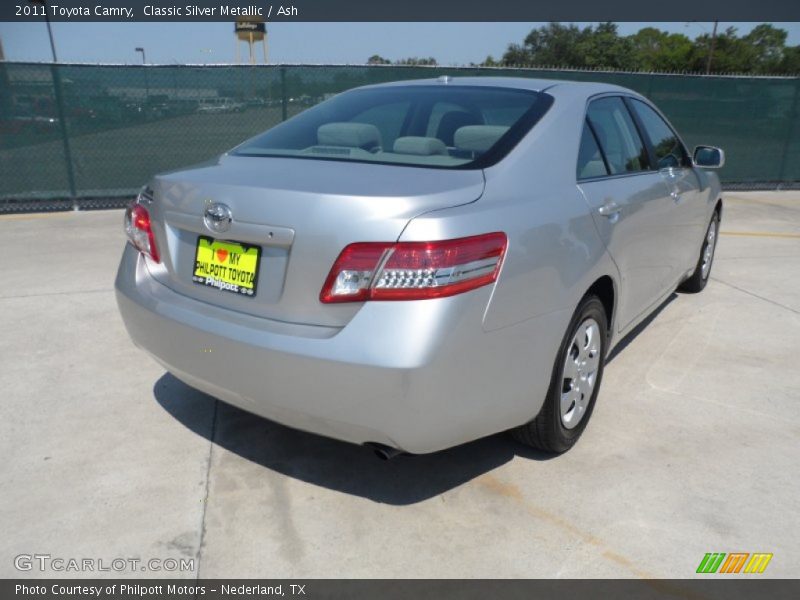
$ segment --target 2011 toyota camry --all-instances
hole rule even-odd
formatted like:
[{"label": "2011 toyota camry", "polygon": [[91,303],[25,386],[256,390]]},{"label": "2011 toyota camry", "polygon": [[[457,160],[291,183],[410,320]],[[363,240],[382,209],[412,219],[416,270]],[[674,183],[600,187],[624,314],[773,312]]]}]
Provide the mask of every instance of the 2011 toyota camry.
[{"label": "2011 toyota camry", "polygon": [[380,449],[385,457],[397,452],[428,453],[511,428],[518,439],[550,452],[564,452],[576,442],[590,419],[609,350],[677,288],[700,292],[709,278],[722,208],[719,178],[707,169],[723,165],[721,149],[699,145],[691,155],[672,126],[648,100],[630,90],[610,85],[529,79],[444,78],[365,87],[342,93],[253,138],[212,162],[155,177],[125,213],[128,239],[116,279],[117,302],[130,336],[178,379],[228,403],[289,426]]}]

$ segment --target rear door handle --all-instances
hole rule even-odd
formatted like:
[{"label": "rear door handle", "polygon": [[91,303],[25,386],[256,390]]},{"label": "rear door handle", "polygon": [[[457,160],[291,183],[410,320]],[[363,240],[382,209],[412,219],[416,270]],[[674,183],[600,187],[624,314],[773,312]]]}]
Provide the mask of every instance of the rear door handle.
[{"label": "rear door handle", "polygon": [[615,221],[618,217],[621,210],[621,208],[616,202],[609,200],[603,205],[597,209],[599,214],[608,218]]}]

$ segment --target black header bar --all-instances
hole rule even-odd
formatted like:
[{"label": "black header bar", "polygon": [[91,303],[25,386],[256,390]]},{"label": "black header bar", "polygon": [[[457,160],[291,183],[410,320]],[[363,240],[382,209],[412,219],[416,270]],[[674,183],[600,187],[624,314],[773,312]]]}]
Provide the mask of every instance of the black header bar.
[{"label": "black header bar", "polygon": [[11,22],[44,20],[45,4],[51,21],[139,21],[230,21],[242,16],[263,18],[268,21],[342,22],[488,22],[595,21],[630,21],[634,22],[659,21],[800,21],[800,2],[793,0],[676,0],[668,3],[646,2],[639,0],[567,0],[547,1],[511,0],[400,0],[393,2],[385,0],[296,0],[285,3],[262,0],[3,0],[0,4],[0,21]]},{"label": "black header bar", "polygon": [[0,580],[0,597],[7,599],[70,600],[91,598],[101,600],[186,600],[259,599],[278,598],[298,600],[335,599],[435,600],[456,599],[463,600],[494,599],[544,600],[613,598],[617,600],[693,599],[714,600],[793,600],[800,596],[800,580],[770,580],[747,574],[726,579],[711,575],[702,579],[684,580],[380,580],[332,580],[310,579],[274,580],[188,579],[120,579]]}]

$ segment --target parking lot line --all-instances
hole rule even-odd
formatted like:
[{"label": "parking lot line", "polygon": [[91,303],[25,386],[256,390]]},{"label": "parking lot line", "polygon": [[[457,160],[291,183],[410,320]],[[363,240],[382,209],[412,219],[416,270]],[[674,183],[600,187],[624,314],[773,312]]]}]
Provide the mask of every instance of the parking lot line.
[{"label": "parking lot line", "polygon": [[45,218],[49,218],[61,216],[70,216],[75,215],[77,211],[70,210],[68,211],[42,212],[34,213],[20,213],[0,214],[0,221],[5,220],[21,220]]},{"label": "parking lot line", "polygon": [[773,232],[744,232],[720,231],[721,235],[735,236],[758,237],[792,238],[800,239],[800,234]]}]

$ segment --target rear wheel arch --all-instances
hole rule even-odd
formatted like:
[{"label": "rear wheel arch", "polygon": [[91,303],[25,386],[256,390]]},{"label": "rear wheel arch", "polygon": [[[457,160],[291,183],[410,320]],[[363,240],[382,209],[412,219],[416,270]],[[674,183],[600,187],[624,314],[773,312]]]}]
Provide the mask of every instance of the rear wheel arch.
[{"label": "rear wheel arch", "polygon": [[608,275],[603,275],[593,282],[584,295],[582,299],[592,295],[597,296],[603,305],[606,313],[607,323],[607,330],[610,336],[612,332],[612,326],[614,322],[617,295],[616,286],[613,279]]},{"label": "rear wheel arch", "polygon": [[[519,442],[548,452],[563,453],[575,444],[583,432],[592,413],[601,384],[605,358],[608,348],[608,338],[601,322],[606,319],[604,303],[595,293],[589,292],[581,300],[571,318],[557,353],[547,393],[537,416],[532,420],[511,430],[511,435]],[[606,284],[605,280],[595,289],[603,289]]]}]

